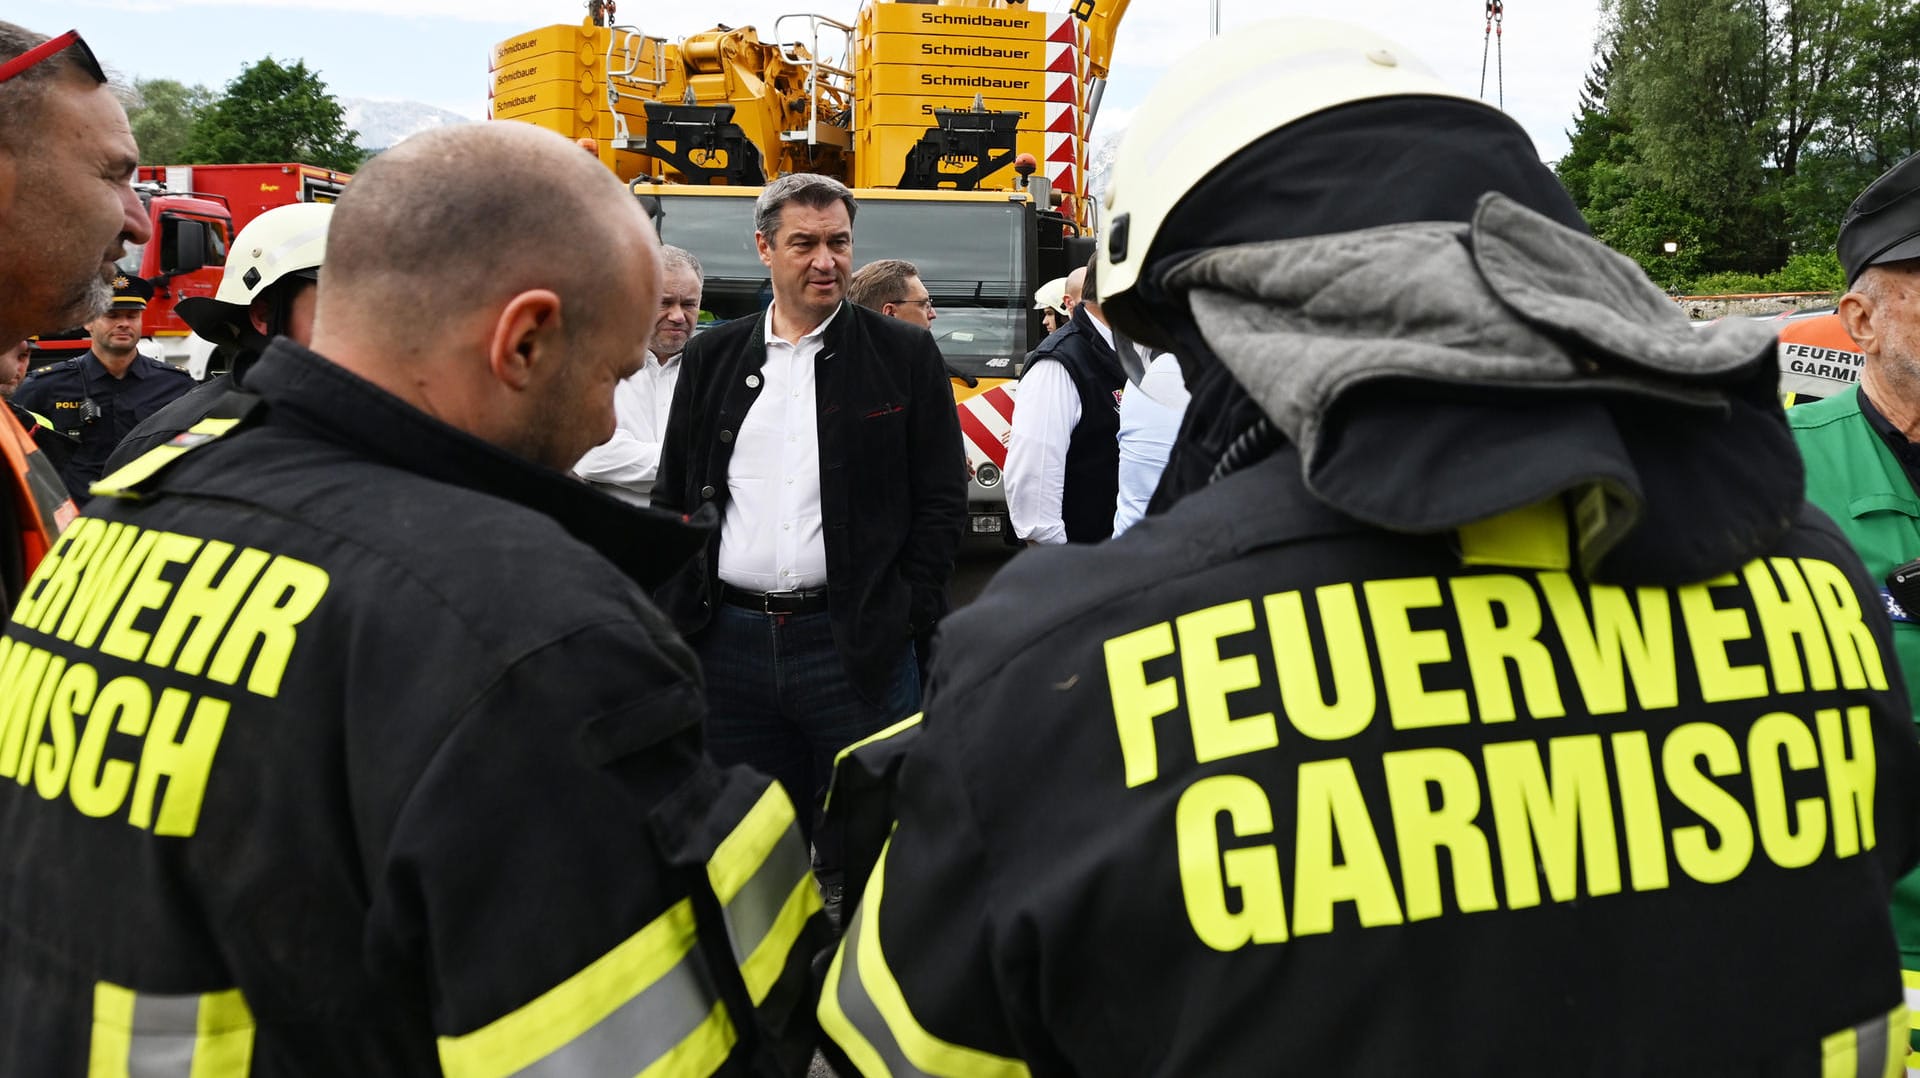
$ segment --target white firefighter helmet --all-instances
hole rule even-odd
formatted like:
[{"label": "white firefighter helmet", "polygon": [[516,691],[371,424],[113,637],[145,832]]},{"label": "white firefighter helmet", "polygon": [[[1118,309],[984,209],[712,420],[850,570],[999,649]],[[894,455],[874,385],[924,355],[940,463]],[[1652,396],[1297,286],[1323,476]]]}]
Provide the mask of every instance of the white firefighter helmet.
[{"label": "white firefighter helmet", "polygon": [[1065,316],[1070,313],[1066,304],[1067,277],[1060,277],[1045,282],[1034,293],[1033,309],[1054,311],[1058,315]]},{"label": "white firefighter helmet", "polygon": [[1446,84],[1396,42],[1349,24],[1308,17],[1290,17],[1256,23],[1215,38],[1181,59],[1165,74],[1140,107],[1121,140],[1105,194],[1105,227],[1098,243],[1096,277],[1100,303],[1109,315],[1129,306],[1159,229],[1186,193],[1226,161],[1267,134],[1329,108],[1370,99],[1418,95],[1478,101]]},{"label": "white firefighter helmet", "polygon": [[270,209],[253,220],[234,237],[216,299],[223,303],[246,306],[277,282],[292,274],[313,275],[323,263],[325,244],[333,206],[329,203],[298,203]]},{"label": "white firefighter helmet", "polygon": [[269,209],[250,222],[231,241],[220,284],[213,297],[192,297],[179,301],[175,312],[202,338],[216,345],[235,346],[253,332],[247,316],[252,303],[280,282],[296,275],[314,280],[324,258],[324,250],[333,207],[331,203],[298,203]]}]

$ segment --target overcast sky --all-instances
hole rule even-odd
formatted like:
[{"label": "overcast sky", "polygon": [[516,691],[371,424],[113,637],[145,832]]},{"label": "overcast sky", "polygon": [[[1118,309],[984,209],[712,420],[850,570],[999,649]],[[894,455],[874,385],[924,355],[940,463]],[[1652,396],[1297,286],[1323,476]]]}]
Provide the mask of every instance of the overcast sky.
[{"label": "overcast sky", "polygon": [[[585,13],[580,0],[5,0],[3,18],[49,35],[77,25],[102,61],[126,77],[170,78],[219,88],[247,63],[269,54],[282,60],[304,59],[338,96],[421,101],[477,118],[485,117],[488,46],[519,31],[553,23],[577,23]],[[1590,63],[1599,0],[1513,0],[1505,5],[1504,74],[1506,108],[1528,129],[1544,159],[1562,154],[1581,83]],[[1466,93],[1480,91],[1485,22],[1483,0],[1344,0],[1336,5],[1294,0],[1220,0],[1223,30],[1281,13],[1334,15],[1396,38]],[[1166,67],[1207,37],[1209,0],[1133,0],[1120,26],[1107,96],[1094,136],[1119,127]],[[671,39],[711,28],[715,22],[756,26],[770,39],[775,17],[795,11],[815,11],[853,22],[858,0],[620,0],[619,21]],[[1035,10],[1063,10],[1068,0],[1032,0]],[[1489,60],[1485,96],[1495,98],[1495,68]]]}]

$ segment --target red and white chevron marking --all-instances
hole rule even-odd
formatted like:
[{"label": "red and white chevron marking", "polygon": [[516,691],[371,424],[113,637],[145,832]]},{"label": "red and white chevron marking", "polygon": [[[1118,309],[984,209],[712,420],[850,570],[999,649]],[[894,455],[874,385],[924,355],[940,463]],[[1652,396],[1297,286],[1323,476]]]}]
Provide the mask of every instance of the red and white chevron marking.
[{"label": "red and white chevron marking", "polygon": [[1080,21],[1065,13],[1050,13],[1047,17],[1045,122],[1046,144],[1045,173],[1056,190],[1077,196],[1081,194],[1079,180],[1084,173],[1081,120],[1084,103],[1081,99],[1084,83],[1081,41],[1083,26]]},{"label": "red and white chevron marking", "polygon": [[970,474],[975,473],[982,464],[989,462],[1004,470],[1011,429],[1016,383],[1011,381],[958,402],[957,409]]}]

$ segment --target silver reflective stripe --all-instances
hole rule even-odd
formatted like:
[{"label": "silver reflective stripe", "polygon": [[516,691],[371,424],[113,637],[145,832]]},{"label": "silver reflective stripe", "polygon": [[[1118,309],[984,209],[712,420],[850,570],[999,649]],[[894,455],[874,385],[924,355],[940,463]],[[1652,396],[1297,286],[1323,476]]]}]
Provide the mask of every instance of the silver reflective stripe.
[{"label": "silver reflective stripe", "polygon": [[1854,1027],[1857,1053],[1855,1075],[1859,1078],[1882,1078],[1887,1073],[1889,1061],[1887,1055],[1890,1040],[1889,1015],[1884,1015]]},{"label": "silver reflective stripe", "polygon": [[[865,988],[859,964],[859,945],[869,913],[867,902],[862,902],[857,908],[844,936],[840,952],[842,967],[839,982],[838,1002],[847,1018],[881,1057],[893,1078],[933,1078],[907,1060],[894,1034]],[[883,863],[873,870],[877,873],[885,870]]]},{"label": "silver reflective stripe", "polygon": [[811,873],[811,862],[804,844],[797,831],[789,827],[780,837],[759,868],[723,910],[735,962],[744,963],[767,936],[799,882]]},{"label": "silver reflective stripe", "polygon": [[107,981],[95,984],[88,1074],[95,1078],[241,1078],[249,1072],[255,1032],[252,1015],[237,989],[203,994],[143,994]]},{"label": "silver reflective stripe", "polygon": [[129,1061],[129,1078],[189,1078],[195,1049],[201,996],[173,996],[135,994]]},{"label": "silver reflective stripe", "polygon": [[1906,1072],[1905,1063],[1908,1056],[1909,1010],[1903,1001],[1891,1011],[1854,1026],[1842,1029],[1823,1038],[1821,1044],[1821,1078],[1893,1078]]},{"label": "silver reflective stripe", "polygon": [[697,943],[683,959],[640,993],[573,1040],[515,1074],[527,1078],[582,1078],[637,1074],[681,1044],[706,1021],[719,994]]}]

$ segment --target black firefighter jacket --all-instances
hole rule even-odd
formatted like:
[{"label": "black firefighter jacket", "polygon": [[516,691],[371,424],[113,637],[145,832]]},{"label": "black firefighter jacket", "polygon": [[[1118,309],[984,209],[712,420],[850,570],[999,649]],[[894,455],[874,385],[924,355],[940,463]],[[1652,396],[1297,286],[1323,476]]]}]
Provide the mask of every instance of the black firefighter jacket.
[{"label": "black firefighter jacket", "polygon": [[898,766],[897,822],[824,986],[821,1024],[860,1075],[901,1074],[916,1045],[945,1041],[987,1073],[1034,1075],[1780,1075],[1879,1078],[1905,1053],[1905,1011],[1886,898],[1919,851],[1920,769],[1878,594],[1831,523],[1809,507],[1788,539],[1735,574],[1683,588],[1607,588],[1562,571],[1465,567],[1449,538],[1394,536],[1333,513],[1306,494],[1291,451],[1194,494],[1107,544],[1025,552],[943,626],[924,723]]},{"label": "black firefighter jacket", "polygon": [[721,1073],[793,1073],[810,1052],[804,966],[819,904],[784,794],[747,769],[718,770],[700,754],[701,697],[693,658],[641,591],[649,568],[671,565],[700,541],[699,528],[622,505],[442,425],[315,355],[279,341],[248,383],[262,398],[233,433],[189,450],[146,480],[127,469],[41,565],[0,644],[0,887],[0,1074],[60,1078],[93,1074],[296,1075],[634,1074],[668,1055]]},{"label": "black firefighter jacket", "polygon": [[[965,520],[967,472],[949,378],[933,338],[921,328],[845,302],[826,330],[815,369],[823,527],[831,617],[836,644],[854,686],[871,700],[881,700],[911,639],[940,616]],[[734,434],[760,392],[767,313],[696,335],[688,345],[671,409],[653,506],[685,513],[711,503],[725,514]],[[716,527],[702,554],[656,594],[684,633],[705,627],[717,602],[719,531]]]},{"label": "black firefighter jacket", "polygon": [[[822,987],[822,1027],[858,1074],[1146,1075],[1783,1075],[1880,1078],[1901,1073],[1908,1018],[1887,899],[1920,854],[1920,755],[1880,593],[1834,524],[1803,499],[1799,462],[1778,406],[1774,340],[1763,328],[1696,333],[1636,267],[1593,241],[1488,194],[1472,224],[1428,223],[1219,249],[1186,262],[1199,340],[1180,355],[1195,395],[1178,447],[1225,446],[1221,479],[1182,480],[1170,507],[1106,544],[1025,551],[943,627],[922,723],[896,764],[893,828]],[[1226,423],[1240,400],[1256,403],[1278,432],[1264,444]]]}]

